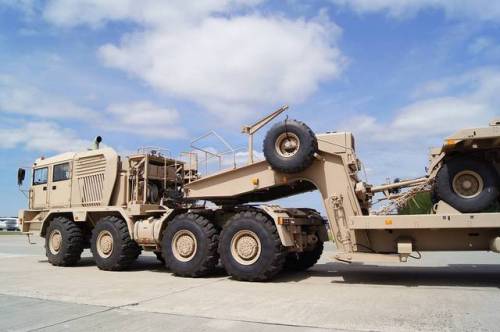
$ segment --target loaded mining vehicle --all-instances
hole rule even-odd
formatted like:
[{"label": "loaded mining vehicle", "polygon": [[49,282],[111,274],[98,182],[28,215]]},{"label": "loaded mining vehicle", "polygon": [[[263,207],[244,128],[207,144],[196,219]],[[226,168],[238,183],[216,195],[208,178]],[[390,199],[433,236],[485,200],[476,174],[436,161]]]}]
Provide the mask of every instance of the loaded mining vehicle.
[{"label": "loaded mining vehicle", "polygon": [[[338,249],[333,259],[344,262],[405,262],[410,258],[419,258],[422,251],[500,251],[500,213],[491,212],[490,207],[498,203],[500,160],[500,121],[493,121],[489,126],[462,130],[445,139],[442,146],[432,150],[426,173],[423,177],[374,186],[361,179],[362,164],[357,157],[354,136],[348,132],[315,133],[304,123],[288,119],[276,124],[268,131],[263,144],[264,161],[254,157],[254,134],[288,108],[283,107],[254,124],[243,128],[243,133],[248,134],[248,161],[242,167],[234,163],[225,169],[209,174],[202,174],[202,155],[217,159],[221,156],[208,149],[200,149],[183,154],[181,158],[172,158],[168,152],[157,148],[144,148],[132,155],[121,157],[112,148],[100,147],[101,138],[97,138],[94,147],[86,151],[66,153],[36,160],[30,170],[18,169],[18,182],[21,187],[27,173],[31,175],[28,192],[29,208],[18,212],[23,232],[30,235],[36,230],[45,240],[46,255],[51,265],[68,266],[77,264],[84,249],[90,248],[98,268],[105,270],[122,270],[130,266],[142,251],[152,251],[175,274],[186,277],[207,276],[220,264],[234,279],[252,281],[268,280],[284,269],[305,270],[314,265],[322,254],[324,242],[332,238]],[[314,190],[319,190],[327,216],[308,208],[285,208],[268,202]],[[397,213],[418,195],[427,192],[432,196],[434,204],[428,214],[404,215]],[[375,204],[375,194],[381,195],[384,202]]]}]

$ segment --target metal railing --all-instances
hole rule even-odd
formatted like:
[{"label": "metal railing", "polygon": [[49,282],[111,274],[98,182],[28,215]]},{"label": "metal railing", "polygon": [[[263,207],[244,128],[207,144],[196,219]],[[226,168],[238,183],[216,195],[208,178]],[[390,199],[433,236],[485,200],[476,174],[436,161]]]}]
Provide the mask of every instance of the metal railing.
[{"label": "metal railing", "polygon": [[[240,165],[246,163],[248,159],[248,155],[246,153],[246,147],[239,147],[235,148],[231,144],[215,131],[213,130],[191,141],[192,152],[184,153],[185,156],[189,158],[188,162],[192,165],[194,161],[198,172],[203,172],[204,175],[210,174],[228,168],[236,168]],[[223,151],[218,151],[214,146],[205,146],[200,143],[211,138],[215,138],[223,147]],[[243,157],[240,160],[239,156]]]},{"label": "metal railing", "polygon": [[159,147],[153,146],[146,146],[138,148],[137,152],[140,154],[148,154],[160,156],[160,157],[163,156],[171,159],[172,158],[172,154],[170,150],[166,148]]}]

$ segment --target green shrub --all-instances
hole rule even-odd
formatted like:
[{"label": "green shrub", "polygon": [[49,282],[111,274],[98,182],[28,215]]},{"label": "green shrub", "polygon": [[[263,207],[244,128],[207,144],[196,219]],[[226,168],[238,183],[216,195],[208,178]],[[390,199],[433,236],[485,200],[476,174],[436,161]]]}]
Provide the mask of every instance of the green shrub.
[{"label": "green shrub", "polygon": [[423,192],[417,194],[414,198],[409,200],[406,205],[398,210],[398,213],[402,215],[425,214],[430,214],[433,206],[431,199],[431,194],[428,192]]},{"label": "green shrub", "polygon": [[[431,213],[433,205],[431,199],[431,194],[428,192],[418,193],[413,199],[409,200],[406,206],[398,210],[398,213],[402,215],[419,214],[427,214]],[[500,201],[498,201],[484,212],[500,212]]]}]

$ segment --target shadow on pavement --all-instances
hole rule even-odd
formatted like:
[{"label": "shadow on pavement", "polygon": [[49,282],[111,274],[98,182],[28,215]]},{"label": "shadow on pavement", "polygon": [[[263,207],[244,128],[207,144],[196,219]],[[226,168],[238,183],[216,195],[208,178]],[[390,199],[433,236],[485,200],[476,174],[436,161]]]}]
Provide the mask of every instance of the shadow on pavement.
[{"label": "shadow on pavement", "polygon": [[[299,282],[314,277],[332,278],[332,283],[384,285],[405,286],[409,287],[428,286],[469,287],[495,287],[500,288],[500,265],[488,264],[452,264],[445,266],[426,267],[414,266],[383,266],[353,263],[349,264],[333,262],[334,263],[317,264],[309,270],[304,272],[298,272],[284,271],[274,278],[271,283]],[[172,274],[162,263],[152,256],[141,256],[129,269],[122,272],[141,271],[149,271]],[[96,266],[93,257],[82,257],[81,261],[74,268]],[[216,271],[205,278],[218,278],[228,276],[220,264]],[[48,264],[47,260],[40,260],[39,263]]]},{"label": "shadow on pavement", "polygon": [[405,286],[409,287],[428,286],[469,287],[496,287],[500,288],[500,265],[484,264],[452,264],[445,266],[427,267],[405,266],[384,266],[357,264],[353,264],[335,263],[317,264],[307,272],[283,272],[274,282],[295,282],[307,279],[313,277],[320,277],[337,278],[331,283],[386,285]]},{"label": "shadow on pavement", "polygon": [[[140,256],[127,270],[119,271],[112,271],[115,273],[122,273],[137,271],[150,271],[163,273],[167,273],[173,275],[156,257],[152,256]],[[94,257],[82,257],[76,266],[66,267],[64,268],[70,268],[75,269],[92,266],[98,269],[93,258]],[[222,266],[218,266],[214,272],[203,278],[214,278],[227,277],[227,273],[225,271]],[[46,264],[50,264],[47,259],[43,259],[38,261],[39,263]],[[107,270],[102,272],[108,272]]]}]

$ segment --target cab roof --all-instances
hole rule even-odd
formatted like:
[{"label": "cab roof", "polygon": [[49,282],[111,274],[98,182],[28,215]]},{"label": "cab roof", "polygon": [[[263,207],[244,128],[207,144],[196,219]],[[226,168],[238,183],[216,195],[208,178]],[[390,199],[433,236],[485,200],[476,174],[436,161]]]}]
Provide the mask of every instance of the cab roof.
[{"label": "cab roof", "polygon": [[60,162],[67,161],[74,159],[76,152],[68,152],[46,158],[42,157],[41,157],[35,160],[34,166],[43,166],[52,164]]},{"label": "cab roof", "polygon": [[91,156],[96,155],[105,155],[109,157],[117,157],[117,153],[111,148],[102,148],[98,149],[90,150],[78,152],[68,152],[56,155],[51,157],[45,158],[41,157],[36,160],[33,166],[38,167],[45,166],[77,159]]}]

